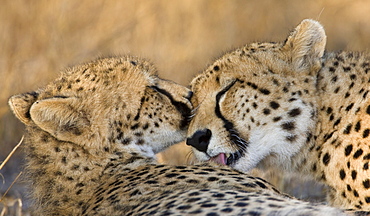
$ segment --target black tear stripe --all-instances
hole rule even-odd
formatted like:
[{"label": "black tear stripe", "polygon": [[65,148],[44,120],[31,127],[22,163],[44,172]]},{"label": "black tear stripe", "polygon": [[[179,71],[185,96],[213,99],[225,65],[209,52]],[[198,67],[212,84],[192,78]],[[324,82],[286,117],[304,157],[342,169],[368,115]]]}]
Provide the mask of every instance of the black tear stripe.
[{"label": "black tear stripe", "polygon": [[191,110],[186,104],[175,100],[171,94],[165,90],[157,87],[158,86],[149,86],[149,88],[151,88],[156,91],[166,96],[171,102],[174,106],[179,112],[182,116],[182,119],[180,124],[180,128],[182,129],[186,127],[190,122]]},{"label": "black tear stripe", "polygon": [[233,123],[231,122],[223,116],[220,110],[220,105],[219,105],[221,97],[237,82],[239,82],[243,83],[243,81],[236,79],[226,87],[219,92],[216,96],[216,100],[215,113],[217,117],[221,119],[224,123],[224,128],[228,131],[230,140],[239,147],[240,150],[232,157],[234,162],[241,157],[242,157],[245,151],[244,151],[248,145],[249,143],[241,138],[238,131],[235,129]]}]

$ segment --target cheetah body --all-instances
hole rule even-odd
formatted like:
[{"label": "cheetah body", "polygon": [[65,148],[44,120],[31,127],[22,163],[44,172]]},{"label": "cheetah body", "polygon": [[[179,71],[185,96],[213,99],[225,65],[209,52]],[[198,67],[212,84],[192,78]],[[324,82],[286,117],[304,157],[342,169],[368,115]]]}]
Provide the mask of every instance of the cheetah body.
[{"label": "cheetah body", "polygon": [[368,54],[349,52],[325,53],[326,36],[323,28],[318,22],[311,20],[304,20],[289,36],[284,43],[254,43],[227,54],[217,60],[203,73],[194,78],[191,84],[194,94],[193,103],[197,111],[189,127],[187,144],[192,145],[197,158],[201,160],[213,160],[230,166],[242,171],[248,171],[256,167],[270,167],[299,172],[317,179],[330,186],[329,200],[332,205],[343,208],[370,210],[370,172],[368,168],[370,157],[370,105],[369,101],[370,59]]},{"label": "cheetah body", "polygon": [[63,73],[58,79],[41,89],[28,93],[12,96],[9,101],[10,106],[16,116],[27,126],[27,142],[25,146],[27,179],[30,184],[31,197],[33,198],[33,215],[185,215],[191,214],[206,215],[272,215],[293,215],[299,212],[306,215],[318,215],[323,212],[332,215],[342,214],[339,210],[326,206],[314,205],[291,198],[277,191],[273,186],[261,179],[253,177],[227,167],[209,164],[189,166],[173,166],[156,164],[155,154],[171,145],[184,139],[192,107],[189,100],[191,93],[188,89],[172,82],[160,79],[156,76],[154,67],[144,60],[132,57],[101,59],[74,67]]}]

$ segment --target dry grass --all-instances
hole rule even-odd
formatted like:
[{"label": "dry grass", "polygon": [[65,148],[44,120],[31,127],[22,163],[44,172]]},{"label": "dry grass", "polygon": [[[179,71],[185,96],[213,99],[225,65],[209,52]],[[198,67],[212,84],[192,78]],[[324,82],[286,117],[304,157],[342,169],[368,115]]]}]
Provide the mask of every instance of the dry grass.
[{"label": "dry grass", "polygon": [[[33,90],[53,79],[61,68],[100,56],[123,54],[133,54],[148,58],[158,67],[160,76],[186,85],[195,74],[199,72],[225,51],[252,41],[262,40],[277,41],[284,40],[289,31],[304,18],[318,19],[326,28],[328,39],[328,50],[346,49],[359,50],[370,49],[370,9],[368,0],[315,0],[305,1],[283,0],[278,1],[264,0],[253,1],[235,0],[231,1],[215,0],[180,0],[176,1],[160,0],[95,1],[85,0],[75,1],[71,0],[57,1],[40,0],[36,1],[20,0],[3,1],[0,10],[0,150],[0,161],[4,159],[23,134],[23,126],[10,114],[7,104],[8,97],[13,94]],[[20,170],[21,155],[16,153],[1,172],[6,178],[5,184],[1,186],[1,193]],[[186,155],[189,150],[181,146],[174,150],[167,151],[163,158],[172,163],[183,163],[185,159],[177,160],[179,154]],[[13,190],[22,192],[21,184]]]},{"label": "dry grass", "polygon": [[[10,215],[14,215],[19,216],[24,215],[22,209],[23,204],[22,203],[22,199],[20,198],[15,198],[10,196],[6,196],[8,195],[8,193],[19,178],[23,172],[19,172],[15,179],[14,179],[4,193],[0,193],[0,216]],[[23,135],[21,139],[19,142],[8,155],[4,161],[1,161],[0,167],[0,171],[3,170],[2,169],[13,155],[21,144],[22,144],[23,140]],[[3,180],[3,184],[5,183],[5,179],[3,175],[2,176],[0,172],[0,177],[1,176]]]}]

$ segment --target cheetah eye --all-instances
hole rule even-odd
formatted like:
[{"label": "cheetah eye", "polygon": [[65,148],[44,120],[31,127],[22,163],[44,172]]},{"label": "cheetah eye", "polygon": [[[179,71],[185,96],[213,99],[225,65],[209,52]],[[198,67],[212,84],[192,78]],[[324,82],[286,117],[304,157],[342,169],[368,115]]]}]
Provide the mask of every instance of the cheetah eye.
[{"label": "cheetah eye", "polygon": [[171,99],[172,99],[172,95],[168,92],[167,91],[156,86],[147,86],[157,92],[162,94]]},{"label": "cheetah eye", "polygon": [[238,80],[234,80],[230,83],[224,88],[216,95],[216,103],[219,104],[219,102],[222,96],[235,84]]}]

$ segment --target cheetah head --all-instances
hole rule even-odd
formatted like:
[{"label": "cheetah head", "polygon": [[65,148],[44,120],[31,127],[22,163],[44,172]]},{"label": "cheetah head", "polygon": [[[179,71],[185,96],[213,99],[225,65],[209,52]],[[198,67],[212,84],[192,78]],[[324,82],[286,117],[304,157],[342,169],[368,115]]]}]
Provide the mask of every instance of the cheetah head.
[{"label": "cheetah head", "polygon": [[311,20],[303,20],[283,43],[254,43],[229,53],[219,59],[204,72],[193,79],[191,86],[194,96],[192,100],[195,110],[195,114],[189,126],[187,144],[192,146],[195,155],[200,161],[213,160],[219,163],[228,165],[243,171],[248,171],[258,165],[269,163],[275,163],[287,164],[286,160],[294,156],[311,136],[316,115],[315,99],[313,95],[315,90],[315,76],[321,66],[321,60],[324,53],[326,38],[323,28],[318,22]]},{"label": "cheetah head", "polygon": [[144,154],[151,155],[156,154],[171,145],[185,139],[191,107],[190,100],[192,93],[186,88],[169,81],[158,78],[154,67],[143,59],[131,57],[106,58],[73,67],[62,73],[60,77],[45,87],[33,92],[13,96],[9,100],[9,105],[17,117],[31,130],[37,129],[46,132],[57,140],[72,143],[92,152],[121,152],[128,149]]}]

